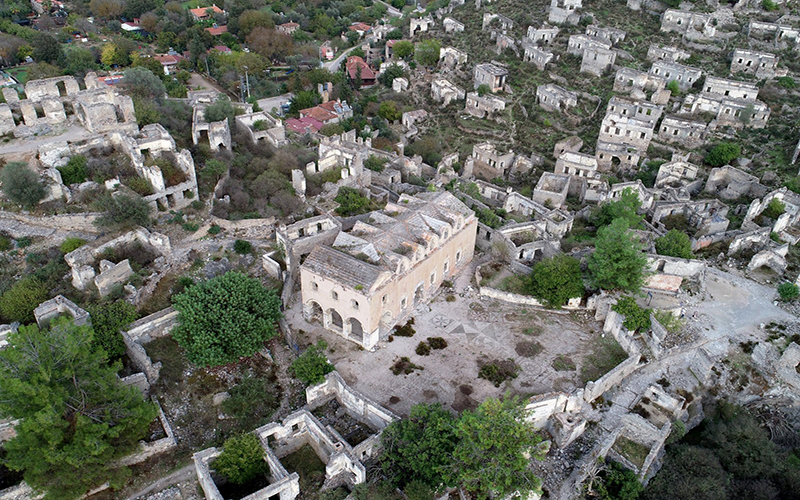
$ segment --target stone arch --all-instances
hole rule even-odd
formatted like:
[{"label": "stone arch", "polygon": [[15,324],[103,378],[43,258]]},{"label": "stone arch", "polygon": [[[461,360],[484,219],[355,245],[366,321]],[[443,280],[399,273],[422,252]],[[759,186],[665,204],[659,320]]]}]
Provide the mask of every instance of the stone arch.
[{"label": "stone arch", "polygon": [[349,328],[349,335],[351,339],[361,342],[363,339],[364,332],[363,327],[361,323],[358,319],[354,318],[350,318],[347,320]]},{"label": "stone arch", "polygon": [[330,321],[330,325],[332,329],[337,330],[343,330],[343,325],[344,325],[342,317],[335,309],[329,309]]},{"label": "stone arch", "polygon": [[306,321],[311,322],[323,322],[324,313],[322,308],[320,304],[313,300],[310,301],[306,303],[304,310],[306,318],[305,317]]}]

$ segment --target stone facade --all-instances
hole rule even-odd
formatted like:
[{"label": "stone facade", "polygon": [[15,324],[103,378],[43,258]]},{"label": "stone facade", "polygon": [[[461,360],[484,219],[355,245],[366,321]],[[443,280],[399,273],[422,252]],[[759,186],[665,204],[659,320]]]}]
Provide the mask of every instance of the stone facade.
[{"label": "stone facade", "polygon": [[800,36],[800,29],[794,27],[790,25],[751,20],[748,26],[748,36],[752,39],[759,39],[767,41],[773,44],[778,48],[783,48],[795,44]]},{"label": "stone facade", "polygon": [[563,205],[566,201],[570,184],[570,176],[562,174],[544,172],[537,183],[533,191],[533,200],[548,207],[557,208]]},{"label": "stone facade", "polygon": [[473,72],[474,80],[474,89],[477,90],[479,86],[486,84],[488,86],[491,92],[498,92],[504,90],[508,74],[508,70],[491,63],[485,63],[476,65]]},{"label": "stone facade", "polygon": [[654,76],[666,78],[667,82],[676,81],[680,90],[684,92],[688,90],[701,78],[703,73],[701,69],[685,66],[681,64],[667,61],[655,61],[648,72]]},{"label": "stone facade", "polygon": [[602,27],[595,25],[589,25],[586,29],[586,34],[593,37],[605,40],[609,43],[616,44],[624,40],[626,35],[625,31],[619,29],[608,27]]},{"label": "stone facade", "polygon": [[481,96],[476,92],[469,92],[466,97],[466,104],[465,111],[470,114],[479,118],[492,117],[497,117],[498,114],[505,109],[506,102],[501,98],[488,94]]},{"label": "stone facade", "polygon": [[778,57],[771,53],[740,49],[736,48],[732,56],[730,72],[733,74],[738,73],[752,74],[761,79],[769,79],[786,75],[786,70],[782,71],[778,69]]},{"label": "stone facade", "polygon": [[602,122],[596,149],[596,154],[599,165],[604,168],[618,163],[624,166],[632,166],[637,165],[641,154],[646,151],[652,138],[655,125],[662,112],[662,107],[643,102],[628,101],[614,96],[609,102],[607,112]]},{"label": "stone facade", "polygon": [[584,34],[577,34],[575,35],[571,35],[568,41],[568,51],[570,54],[582,56],[588,47],[595,47],[605,49],[611,49],[611,43],[603,39]]},{"label": "stone facade", "polygon": [[577,196],[581,199],[584,199],[587,188],[587,180],[598,177],[598,165],[595,156],[569,151],[565,151],[557,159],[554,173],[561,174],[570,175],[569,194]]},{"label": "stone facade", "polygon": [[662,16],[661,32],[674,32],[682,34],[688,39],[692,40],[697,39],[706,39],[713,38],[717,32],[711,15],[671,9],[667,9]]},{"label": "stone facade", "polygon": [[466,171],[474,171],[484,175],[490,179],[505,176],[514,163],[515,155],[513,151],[502,153],[497,150],[495,145],[490,143],[481,143],[473,146],[473,150],[472,154],[467,160]]},{"label": "stone facade", "polygon": [[582,73],[589,73],[596,76],[602,76],[604,72],[610,68],[615,64],[617,53],[613,50],[604,48],[595,44],[591,44],[584,49],[580,70]]},{"label": "stone facade", "polygon": [[536,92],[537,101],[542,108],[549,111],[555,111],[557,112],[566,110],[577,105],[577,94],[554,84],[538,85]]},{"label": "stone facade", "polygon": [[554,59],[554,53],[542,49],[532,44],[523,42],[522,46],[523,48],[523,62],[530,62],[534,64],[538,70],[543,71],[548,63]]},{"label": "stone facade", "polygon": [[580,16],[578,12],[582,7],[582,0],[551,0],[551,3],[548,18],[548,22],[555,24],[576,24],[580,21]]},{"label": "stone facade", "polygon": [[662,164],[657,174],[654,186],[655,188],[674,187],[680,187],[692,182],[697,178],[699,167],[688,162],[686,158],[683,158],[678,155],[673,155],[672,161]]},{"label": "stone facade", "polygon": [[442,78],[435,78],[431,84],[431,89],[433,100],[442,103],[442,106],[448,106],[452,101],[464,99],[466,95],[466,91],[447,80]]},{"label": "stone facade", "polygon": [[440,64],[447,69],[453,69],[467,62],[468,60],[468,54],[453,47],[443,47],[440,51]]},{"label": "stone facade", "polygon": [[684,50],[674,46],[660,46],[656,44],[650,44],[647,54],[647,59],[653,62],[661,60],[671,62],[679,62],[690,58],[691,54]]},{"label": "stone facade", "polygon": [[258,112],[245,114],[235,116],[235,122],[238,129],[245,133],[253,144],[257,144],[260,142],[265,142],[273,146],[279,147],[287,143],[286,139],[285,129],[281,120],[275,118],[267,112],[262,111]]},{"label": "stone facade", "polygon": [[721,167],[712,169],[708,177],[704,190],[705,192],[713,194],[721,198],[730,200],[739,198],[745,196],[755,197],[754,198],[763,196],[769,190],[758,182],[758,178],[741,170],[728,165]]},{"label": "stone facade", "polygon": [[452,33],[463,32],[465,28],[464,24],[450,17],[446,17],[443,21],[443,26],[446,33]]},{"label": "stone facade", "polygon": [[477,220],[471,210],[448,192],[422,193],[414,197],[402,195],[397,203],[389,203],[384,210],[372,213],[366,222],[357,222],[350,232],[340,232],[331,246],[318,246],[313,249],[300,268],[300,276],[304,318],[321,320],[324,327],[368,349],[374,348],[379,340],[388,337],[393,326],[404,318],[423,300],[427,300],[435,293],[442,281],[449,278],[471,260],[474,249]]},{"label": "stone facade", "polygon": [[557,27],[551,26],[545,23],[541,27],[537,28],[533,26],[528,26],[526,37],[527,41],[536,45],[547,45],[551,44],[559,32],[561,30]]},{"label": "stone facade", "polygon": [[682,145],[688,148],[696,148],[702,145],[704,142],[707,127],[705,123],[680,118],[673,116],[666,116],[662,122],[656,138],[660,142],[676,144]]}]

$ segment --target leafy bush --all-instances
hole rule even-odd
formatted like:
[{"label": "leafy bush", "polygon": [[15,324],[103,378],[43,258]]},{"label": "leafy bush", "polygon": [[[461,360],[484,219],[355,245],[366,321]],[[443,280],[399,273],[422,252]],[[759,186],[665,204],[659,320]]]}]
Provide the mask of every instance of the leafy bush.
[{"label": "leafy bush", "polygon": [[605,289],[619,289],[629,291],[638,291],[644,282],[645,270],[648,261],[642,251],[642,245],[635,236],[628,232],[628,223],[623,219],[615,219],[611,224],[598,230],[595,245],[595,252],[588,258],[588,266],[592,274],[592,280],[597,287]]},{"label": "leafy bush", "polygon": [[411,362],[408,357],[401,357],[391,366],[391,370],[394,375],[398,375],[403,374],[407,375],[413,373],[414,370],[418,369],[422,370],[424,368]]},{"label": "leafy bush", "polygon": [[504,381],[517,378],[519,371],[519,366],[511,360],[507,360],[505,361],[497,361],[486,364],[480,367],[478,376],[491,382],[498,388]]},{"label": "leafy bush", "polygon": [[48,299],[48,291],[42,282],[35,278],[31,277],[27,277],[18,281],[8,290],[0,296],[0,313],[7,319],[13,322],[19,322],[23,324],[32,323],[35,319],[32,311],[42,302]]},{"label": "leafy bush", "polygon": [[68,237],[60,246],[60,251],[64,254],[69,253],[84,245],[87,241],[80,238],[74,237]]},{"label": "leafy bush", "polygon": [[179,311],[178,325],[173,332],[173,337],[187,352],[188,360],[203,366],[216,366],[233,362],[243,356],[251,356],[263,347],[263,343],[276,335],[275,324],[281,316],[279,299],[274,291],[264,288],[258,280],[237,272],[230,272],[192,286],[173,298],[174,308]]},{"label": "leafy bush", "polygon": [[764,216],[774,220],[784,213],[786,208],[785,204],[780,200],[774,197],[769,203],[766,209],[762,213]]},{"label": "leafy bush", "polygon": [[255,434],[249,433],[230,438],[224,442],[222,453],[210,464],[215,471],[221,474],[231,483],[240,485],[245,484],[268,471],[268,467],[264,457],[264,452],[259,439]]},{"label": "leafy bush", "polygon": [[430,345],[431,349],[438,350],[445,349],[448,345],[445,339],[441,337],[429,337],[427,340],[428,345]]},{"label": "leafy bush", "polygon": [[315,385],[323,382],[325,375],[335,370],[335,368],[328,360],[324,353],[328,346],[325,341],[320,341],[315,345],[311,346],[292,363],[291,370],[294,377],[302,381],[307,385]]},{"label": "leafy bush", "polygon": [[776,11],[780,9],[780,5],[778,4],[772,0],[762,0],[761,4],[763,9],[767,11]]},{"label": "leafy bush", "polygon": [[96,222],[100,227],[107,227],[120,228],[138,226],[147,226],[150,222],[150,206],[141,197],[133,195],[121,194],[116,196],[108,195],[98,200],[98,207],[105,212]]},{"label": "leafy bush", "polygon": [[395,325],[393,335],[401,337],[412,337],[417,331],[413,328],[414,322],[414,318],[410,318],[404,325]]},{"label": "leafy bush", "polygon": [[5,236],[0,235],[0,252],[6,251],[11,249],[13,247],[13,243],[11,239]]},{"label": "leafy bush", "polygon": [[777,85],[783,88],[788,89],[793,89],[797,87],[797,83],[792,77],[788,76],[783,76],[785,77],[780,77],[776,79]]},{"label": "leafy bush", "polygon": [[183,229],[189,232],[195,232],[200,228],[199,223],[195,222],[186,222],[181,225]]},{"label": "leafy bush", "polygon": [[595,486],[597,495],[600,500],[637,500],[644,489],[637,476],[633,471],[622,466],[616,462],[611,462],[599,475],[599,480]]},{"label": "leafy bush", "polygon": [[672,95],[673,96],[677,96],[680,94],[680,90],[679,83],[675,80],[670,80],[666,87],[668,91],[669,89]]},{"label": "leafy bush", "polygon": [[662,310],[654,310],[653,315],[658,322],[670,333],[677,333],[684,327],[685,321],[670,312]]},{"label": "leafy bush", "polygon": [[655,240],[655,247],[658,254],[686,259],[692,259],[691,241],[686,233],[674,229],[668,231],[664,236],[660,237]]},{"label": "leafy bush", "polygon": [[0,172],[0,180],[4,195],[13,202],[25,206],[32,206],[37,204],[45,197],[46,193],[45,187],[40,181],[39,176],[23,162],[13,162],[7,164]]},{"label": "leafy bush", "polygon": [[87,159],[81,155],[77,155],[70,158],[67,164],[57,169],[61,174],[64,185],[79,184],[85,182],[88,176]]},{"label": "leafy bush", "polygon": [[125,183],[129,188],[141,196],[147,196],[152,194],[155,192],[151,182],[147,179],[139,176],[134,176],[127,179]]},{"label": "leafy bush", "polygon": [[208,230],[208,234],[215,235],[219,234],[222,230],[220,226],[216,224],[212,224],[209,228]]},{"label": "leafy bush", "polygon": [[422,356],[426,356],[430,354],[431,349],[430,345],[426,342],[424,341],[420,341],[422,342],[419,342],[415,350],[416,354]]},{"label": "leafy bush", "polygon": [[279,390],[268,381],[263,378],[248,376],[242,379],[239,383],[228,391],[230,397],[223,401],[222,406],[224,413],[237,419],[241,427],[249,429],[265,424],[273,414],[279,405]]},{"label": "leafy bush", "polygon": [[388,159],[381,157],[370,155],[364,162],[364,167],[371,170],[378,172],[382,172],[384,169]]},{"label": "leafy bush", "polygon": [[549,307],[560,308],[571,298],[583,296],[584,288],[579,261],[569,256],[563,255],[558,255],[540,262],[534,265],[527,288],[530,294],[546,301]]},{"label": "leafy bush", "polygon": [[735,143],[727,142],[720,142],[705,156],[705,162],[713,167],[719,167],[730,164],[730,162],[737,158],[741,155],[741,146]]},{"label": "leafy bush", "polygon": [[125,329],[129,324],[137,319],[138,315],[134,306],[126,301],[120,300],[115,302],[101,305],[90,308],[91,322],[94,333],[93,343],[103,349],[111,360],[121,358],[125,353],[125,345],[119,330]]},{"label": "leafy bush", "polygon": [[242,255],[251,253],[253,249],[252,245],[249,241],[238,239],[234,241],[234,251],[237,253]]},{"label": "leafy bush", "polygon": [[796,284],[786,282],[779,285],[778,288],[778,292],[780,299],[784,301],[788,301],[792,300],[796,298],[800,295],[800,290]]},{"label": "leafy bush", "polygon": [[623,326],[631,332],[649,328],[651,325],[649,309],[645,309],[640,307],[633,298],[625,296],[620,298],[616,304],[612,306],[612,310],[624,316]]},{"label": "leafy bush", "polygon": [[370,199],[362,195],[358,189],[344,186],[340,188],[337,195],[333,200],[340,205],[336,210],[337,213],[346,217],[365,213],[369,211],[371,204]]}]

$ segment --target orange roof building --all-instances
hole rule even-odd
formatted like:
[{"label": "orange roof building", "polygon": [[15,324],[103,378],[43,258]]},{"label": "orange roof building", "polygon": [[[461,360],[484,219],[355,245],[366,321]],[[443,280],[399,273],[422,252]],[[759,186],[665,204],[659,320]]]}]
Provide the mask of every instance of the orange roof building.
[{"label": "orange roof building", "polygon": [[214,14],[223,14],[226,12],[215,5],[209,7],[205,7],[190,9],[190,12],[195,19],[196,20],[203,20],[208,19]]}]

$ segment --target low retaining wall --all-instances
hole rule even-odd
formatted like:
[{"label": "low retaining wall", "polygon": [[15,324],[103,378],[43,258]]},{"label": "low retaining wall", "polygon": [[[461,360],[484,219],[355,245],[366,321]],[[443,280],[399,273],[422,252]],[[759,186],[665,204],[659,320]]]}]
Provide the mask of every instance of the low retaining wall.
[{"label": "low retaining wall", "polygon": [[376,430],[381,430],[394,421],[399,419],[399,417],[366,396],[348,386],[337,371],[326,374],[326,378],[323,383],[306,388],[306,396],[308,407],[312,409],[320,406],[335,398],[353,418],[366,423]]},{"label": "low retaining wall", "polygon": [[133,341],[146,343],[155,338],[163,337],[168,335],[173,327],[177,325],[178,313],[174,308],[169,307],[140,319],[131,324],[127,330],[127,334]]},{"label": "low retaining wall", "polygon": [[640,355],[636,354],[631,356],[596,381],[591,381],[587,383],[584,392],[584,400],[590,403],[607,391],[618,384],[626,377],[636,370],[639,366]]},{"label": "low retaining wall", "polygon": [[166,452],[176,447],[177,442],[172,429],[160,405],[157,401],[153,400],[158,408],[158,417],[161,425],[167,437],[151,442],[146,442],[142,441],[140,451],[124,458],[119,462],[123,465],[128,466],[140,463],[152,457]]}]

